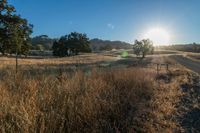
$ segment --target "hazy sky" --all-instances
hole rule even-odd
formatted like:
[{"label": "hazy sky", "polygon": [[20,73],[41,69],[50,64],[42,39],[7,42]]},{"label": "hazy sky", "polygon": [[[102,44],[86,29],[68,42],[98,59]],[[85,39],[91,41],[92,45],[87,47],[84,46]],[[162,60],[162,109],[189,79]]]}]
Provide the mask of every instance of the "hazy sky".
[{"label": "hazy sky", "polygon": [[129,42],[133,42],[134,40],[139,38],[148,31],[148,30],[158,26],[166,30],[170,35],[170,43],[179,43],[200,42],[200,0],[9,0],[16,8],[18,13],[23,17],[28,19],[30,23],[34,25],[34,31],[33,36],[42,34],[46,34],[52,37],[59,37],[63,35],[67,34],[72,31],[75,31],[87,33],[90,38],[97,38],[113,40],[120,40]]}]

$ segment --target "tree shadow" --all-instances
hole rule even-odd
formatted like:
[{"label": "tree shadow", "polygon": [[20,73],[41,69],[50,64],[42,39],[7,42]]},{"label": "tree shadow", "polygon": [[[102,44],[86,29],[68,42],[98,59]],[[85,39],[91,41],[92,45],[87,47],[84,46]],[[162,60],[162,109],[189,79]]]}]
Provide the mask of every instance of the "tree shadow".
[{"label": "tree shadow", "polygon": [[196,108],[193,109],[189,112],[184,115],[182,119],[183,119],[180,124],[183,128],[184,130],[185,128],[185,131],[190,133],[191,131],[191,133],[196,132],[200,132],[200,109]]},{"label": "tree shadow", "polygon": [[179,123],[181,127],[186,131],[184,132],[191,133],[199,133],[200,131],[200,110],[199,106],[200,100],[200,86],[198,85],[199,81],[199,77],[197,76],[193,76],[190,80],[190,82],[185,84],[183,84],[180,86],[182,89],[182,93],[183,91],[185,95],[181,98],[181,101],[179,107],[179,111],[182,112],[178,118]]}]

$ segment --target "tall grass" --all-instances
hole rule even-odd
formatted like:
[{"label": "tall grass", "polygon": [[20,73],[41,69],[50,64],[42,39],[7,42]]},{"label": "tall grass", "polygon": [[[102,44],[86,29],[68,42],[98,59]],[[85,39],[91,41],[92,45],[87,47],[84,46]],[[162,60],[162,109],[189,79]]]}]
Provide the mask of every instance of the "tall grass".
[{"label": "tall grass", "polygon": [[133,69],[112,70],[101,72],[97,72],[97,70],[92,70],[91,73],[86,74],[81,71],[77,71],[73,74],[69,74],[65,71],[58,75],[45,75],[40,74],[35,76],[21,72],[15,77],[13,76],[14,70],[8,69],[1,74],[0,83],[0,132],[48,132],[46,133],[55,132],[130,132],[139,131],[145,124],[139,120],[141,112],[147,110],[151,100],[154,95],[155,82],[154,77],[155,76],[153,72],[142,69]]}]

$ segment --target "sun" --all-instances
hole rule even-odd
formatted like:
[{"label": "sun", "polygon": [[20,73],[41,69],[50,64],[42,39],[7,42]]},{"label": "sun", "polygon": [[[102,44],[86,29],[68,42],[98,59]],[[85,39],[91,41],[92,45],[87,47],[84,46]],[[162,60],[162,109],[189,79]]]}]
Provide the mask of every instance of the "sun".
[{"label": "sun", "polygon": [[153,41],[154,45],[158,46],[161,45],[169,45],[170,41],[170,36],[169,34],[165,29],[161,28],[153,28],[148,31],[147,32],[144,36],[145,39],[151,39],[149,40]]}]

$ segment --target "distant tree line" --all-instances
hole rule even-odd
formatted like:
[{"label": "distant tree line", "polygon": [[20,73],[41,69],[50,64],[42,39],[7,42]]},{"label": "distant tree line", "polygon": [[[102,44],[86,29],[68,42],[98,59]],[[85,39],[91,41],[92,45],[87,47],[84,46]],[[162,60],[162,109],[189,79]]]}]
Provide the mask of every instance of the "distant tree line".
[{"label": "distant tree line", "polygon": [[38,36],[31,38],[31,43],[32,45],[31,49],[34,50],[41,50],[39,51],[47,50],[51,50],[52,48],[52,44],[53,46],[54,41],[56,41],[56,39],[53,39],[49,37],[46,35],[42,35]]},{"label": "distant tree line", "polygon": [[194,52],[199,53],[200,51],[200,44],[194,43],[190,43],[192,44],[179,44],[167,46],[162,46],[158,47],[161,49],[170,50],[175,50],[187,52]]},{"label": "distant tree line", "polygon": [[16,12],[15,8],[11,5],[8,4],[7,0],[0,0],[0,51],[3,55],[9,53],[7,54],[11,54],[15,53],[16,55],[21,54],[27,55],[31,45],[30,44],[30,35],[32,32],[33,25],[30,25],[26,19],[22,18],[21,17],[21,16],[16,14]]},{"label": "distant tree line", "polygon": [[[120,41],[100,40],[102,39],[93,39],[89,40],[90,44],[89,45],[92,51],[108,51],[114,49],[131,49],[132,47],[132,45],[128,43]],[[31,38],[31,42],[32,46],[31,45],[31,50],[35,50],[44,51],[52,50],[52,47],[54,42],[59,40],[60,39],[52,38],[51,38],[46,35],[41,35],[39,36],[38,36]]]},{"label": "distant tree line", "polygon": [[98,38],[90,40],[90,46],[93,52],[94,51],[108,51],[114,49],[131,49],[132,47],[133,46],[129,43],[124,42],[120,41],[115,41],[105,40],[97,39]]},{"label": "distant tree line", "polygon": [[90,43],[89,39],[86,34],[84,34],[76,32],[73,32],[68,35],[62,36],[59,40],[54,42],[52,48],[54,57],[55,56],[63,57],[68,56],[77,55],[81,52],[85,52],[87,53],[92,51],[89,44]]}]

